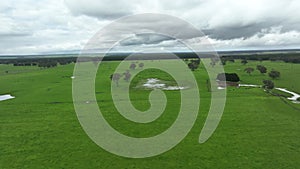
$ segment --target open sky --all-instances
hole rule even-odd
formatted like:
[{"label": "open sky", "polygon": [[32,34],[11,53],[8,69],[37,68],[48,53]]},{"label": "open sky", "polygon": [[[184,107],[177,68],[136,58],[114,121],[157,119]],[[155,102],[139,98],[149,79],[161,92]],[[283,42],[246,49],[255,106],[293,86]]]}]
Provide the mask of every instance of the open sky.
[{"label": "open sky", "polygon": [[[34,0],[11,0],[9,1],[0,1],[0,55],[13,54],[25,54],[58,53],[77,51],[83,48],[88,41],[97,31],[121,17],[129,15],[144,13],[155,13],[168,14],[185,20],[204,32],[205,36],[217,50],[271,49],[281,49],[300,48],[300,0],[142,0]],[[134,46],[135,47],[151,48],[160,46],[176,50],[177,44],[176,39],[163,37],[152,34],[142,35],[133,33],[131,39],[126,39],[119,44],[121,49],[127,50]],[[168,27],[176,31],[176,23],[168,22]],[[134,21],[136,25],[148,24],[141,19]],[[189,40],[200,38],[197,36],[189,36],[183,37]],[[161,22],[155,23],[155,18],[152,23],[155,26],[159,27]]]}]

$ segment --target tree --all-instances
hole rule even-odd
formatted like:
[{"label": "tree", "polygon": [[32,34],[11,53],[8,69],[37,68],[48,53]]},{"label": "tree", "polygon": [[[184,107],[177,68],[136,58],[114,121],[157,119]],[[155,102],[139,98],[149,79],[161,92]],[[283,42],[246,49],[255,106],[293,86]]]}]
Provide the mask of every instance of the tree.
[{"label": "tree", "polygon": [[261,65],[257,65],[257,70],[259,70],[261,74],[267,73],[267,68],[266,67]]},{"label": "tree", "polygon": [[196,64],[199,65],[200,63],[200,59],[198,58],[199,59],[195,59],[191,60],[191,62]]},{"label": "tree", "polygon": [[249,62],[245,59],[244,59],[240,62],[244,65],[245,65]]},{"label": "tree", "polygon": [[93,56],[92,61],[95,66],[97,66],[100,61],[100,58],[96,57],[94,57]]},{"label": "tree", "polygon": [[139,63],[139,67],[142,68],[144,67],[144,63]]},{"label": "tree", "polygon": [[124,74],[123,72],[124,78],[124,79],[126,82],[130,82],[129,81],[131,77],[131,75],[129,71],[127,70]]},{"label": "tree", "polygon": [[219,60],[217,57],[212,57],[211,60],[210,64],[213,68]]},{"label": "tree", "polygon": [[135,70],[136,66],[135,62],[134,64],[133,62],[130,66],[130,69]]},{"label": "tree", "polygon": [[198,68],[198,64],[194,62],[190,62],[189,64],[188,62],[188,67],[193,71],[197,69]]},{"label": "tree", "polygon": [[222,58],[220,64],[222,65],[226,65],[226,61],[228,61],[224,58]]},{"label": "tree", "polygon": [[38,67],[48,68],[52,67],[56,67],[57,66],[57,62],[53,61],[42,61],[44,62],[40,62],[38,65]]},{"label": "tree", "polygon": [[211,92],[211,85],[210,80],[207,79],[206,82],[208,92]]},{"label": "tree", "polygon": [[248,67],[243,70],[250,75],[251,75],[251,74],[254,70],[254,68],[250,67]]},{"label": "tree", "polygon": [[270,90],[274,88],[274,84],[273,81],[269,80],[263,80],[264,85],[263,86],[264,89]]},{"label": "tree", "polygon": [[227,61],[230,62],[234,63],[235,61],[233,56],[222,56],[221,60],[222,59],[225,59],[226,61],[227,63]]},{"label": "tree", "polygon": [[280,76],[280,72],[279,72],[275,70],[271,70],[273,71],[269,72],[269,76],[273,79],[279,78]]},{"label": "tree", "polygon": [[198,68],[200,63],[200,59],[193,59],[192,61],[191,59],[189,64],[188,62],[188,67],[193,71],[194,71]]},{"label": "tree", "polygon": [[121,77],[121,75],[119,73],[115,73],[111,75],[110,78],[111,80],[115,82],[118,87],[119,85],[119,80]]},{"label": "tree", "polygon": [[229,58],[228,61],[234,63],[235,62],[234,58]]}]

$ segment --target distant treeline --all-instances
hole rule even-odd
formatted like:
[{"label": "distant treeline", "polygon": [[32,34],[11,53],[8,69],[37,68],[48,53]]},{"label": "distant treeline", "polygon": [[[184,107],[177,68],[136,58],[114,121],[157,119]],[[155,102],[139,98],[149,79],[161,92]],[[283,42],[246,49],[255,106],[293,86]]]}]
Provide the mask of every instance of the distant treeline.
[{"label": "distant treeline", "polygon": [[[37,66],[47,68],[54,67],[58,65],[64,65],[72,63],[81,62],[85,62],[90,61],[97,62],[102,59],[99,57],[90,57],[86,56],[78,58],[79,57],[67,57],[37,58],[25,58],[3,59],[0,58],[0,64],[12,64],[15,66]],[[272,61],[282,61],[292,63],[300,63],[300,53],[271,53],[269,54],[250,54],[220,55],[222,61],[233,61],[236,59],[263,61],[269,60]],[[131,55],[130,60],[146,60],[169,59],[173,59],[170,54],[158,53],[149,53],[145,54],[143,53],[137,54],[125,53],[123,54],[106,55],[102,60],[105,61],[113,61],[124,60],[127,56]],[[199,54],[193,53],[186,53],[180,52],[182,53],[174,53],[177,57],[183,59],[198,58],[199,55],[202,58],[206,58],[215,57],[214,54],[204,53]]]},{"label": "distant treeline", "polygon": [[60,58],[23,58],[5,59],[0,59],[0,64],[12,64],[15,66],[35,66],[47,68],[54,67],[58,65],[58,64],[63,65],[69,64],[71,63],[75,63],[77,59],[76,57],[64,57]]},{"label": "distant treeline", "polygon": [[272,54],[252,54],[236,55],[226,56],[222,56],[222,58],[226,60],[243,59],[249,60],[264,61],[268,60],[273,61],[283,61],[289,63],[300,63],[300,53],[276,53]]},{"label": "distant treeline", "polygon": [[[81,62],[98,62],[99,60],[106,61],[118,61],[126,59],[129,55],[131,55],[130,60],[148,60],[169,59],[175,59],[170,54],[160,53],[146,53],[148,54],[140,53],[135,54],[129,53],[121,53],[119,54],[110,54],[106,55],[102,58],[95,55],[88,56],[74,57],[49,57],[43,58],[43,56],[42,55],[39,59],[38,57],[32,58],[16,58],[6,59],[8,58],[3,59],[2,60],[0,56],[0,64],[12,64],[15,66],[36,66],[48,68],[50,67],[54,67],[58,65],[64,65],[72,63]],[[175,53],[175,55],[179,58],[195,58],[198,56],[194,53]]]}]

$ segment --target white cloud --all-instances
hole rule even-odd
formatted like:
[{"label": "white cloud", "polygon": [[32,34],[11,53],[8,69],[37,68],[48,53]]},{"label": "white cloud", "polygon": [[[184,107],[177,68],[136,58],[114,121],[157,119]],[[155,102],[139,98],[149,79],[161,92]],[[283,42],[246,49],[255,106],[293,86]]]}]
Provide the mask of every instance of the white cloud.
[{"label": "white cloud", "polygon": [[66,5],[68,6],[71,11],[72,12],[76,15],[82,15],[82,14],[95,17],[102,19],[113,19],[126,15],[132,14],[132,10],[134,6],[134,4],[130,3],[129,4],[127,0],[113,0],[115,1],[107,0],[103,0],[99,1],[95,0],[65,0]]},{"label": "white cloud", "polygon": [[[219,49],[276,48],[287,48],[300,47],[299,37],[300,27],[300,1],[296,0],[277,1],[271,0],[192,0],[188,1],[184,0],[146,0],[142,1],[134,0],[118,0],[114,1],[106,0],[43,0],[39,1],[31,0],[17,0],[13,1],[0,1],[0,54],[28,54],[44,52],[75,50],[81,49],[92,35],[109,23],[122,16],[140,13],[149,12],[169,14],[186,20],[205,32],[212,43]],[[153,44],[145,43],[141,37],[139,41],[144,47],[148,47],[162,46],[166,48],[177,47],[176,42],[171,40],[159,42]],[[130,25],[142,26],[148,24],[158,27],[164,25],[154,19],[152,23],[144,23],[142,19]],[[164,21],[170,25],[165,28],[171,31],[177,31],[181,29],[171,22]],[[196,39],[198,35],[191,33],[185,38]],[[121,28],[130,29],[125,26]],[[133,31],[132,35],[136,35]]]},{"label": "white cloud", "polygon": [[48,0],[40,1],[28,0],[24,0],[17,3],[10,1],[10,3],[0,4],[0,8],[5,12],[0,15],[1,30],[0,31],[0,54],[26,54],[50,52],[54,52],[68,50],[79,50],[84,46],[83,42],[85,42],[98,30],[107,22],[98,20],[98,19],[86,16],[74,16],[65,5],[63,0],[58,0],[54,1]]}]

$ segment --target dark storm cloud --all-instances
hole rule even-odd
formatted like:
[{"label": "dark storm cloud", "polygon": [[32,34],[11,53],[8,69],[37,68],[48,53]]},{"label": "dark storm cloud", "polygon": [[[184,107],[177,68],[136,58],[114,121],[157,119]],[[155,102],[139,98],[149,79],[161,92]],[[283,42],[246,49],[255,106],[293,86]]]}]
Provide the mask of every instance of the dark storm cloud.
[{"label": "dark storm cloud", "polygon": [[202,30],[205,34],[214,39],[227,40],[238,38],[243,38],[245,39],[253,36],[257,34],[259,34],[259,36],[263,36],[266,32],[268,32],[263,30],[268,30],[272,28],[273,27],[280,27],[281,29],[281,33],[283,33],[291,31],[296,31],[300,32],[300,24],[298,23],[292,23],[281,21],[282,22],[277,21],[273,20],[275,21],[268,21],[261,23],[255,23],[244,26],[240,25],[221,26],[211,29],[206,29]]},{"label": "dark storm cloud", "polygon": [[99,48],[99,46],[105,46],[109,48],[113,46],[113,44],[118,43],[118,45],[125,47],[129,47],[141,45],[145,47],[151,47],[159,45],[163,45],[160,47],[166,47],[167,44],[175,48],[178,46],[177,39],[183,40],[204,36],[201,31],[196,29],[185,21],[176,17],[172,17],[168,15],[156,14],[143,14],[141,15],[134,15],[130,17],[125,17],[120,20],[117,20],[107,25],[98,32],[89,42],[87,48],[92,49]]},{"label": "dark storm cloud", "polygon": [[156,34],[152,33],[149,33],[145,34],[137,34],[133,37],[128,38],[121,41],[119,45],[126,46],[141,44],[156,44],[160,43],[164,41],[175,40],[174,38],[163,35]]},{"label": "dark storm cloud", "polygon": [[[158,39],[160,42],[160,39],[164,40],[167,36],[172,36],[171,38],[183,39],[187,39],[204,36],[204,34],[196,29],[188,23],[185,21],[176,17],[170,17],[169,15],[153,14],[144,14],[140,15],[137,15],[130,17],[123,18],[121,22],[117,21],[115,22],[119,22],[114,26],[109,25],[110,29],[114,29],[120,31],[120,32],[124,31],[131,32],[135,34],[138,34],[139,38],[144,37],[144,33],[165,33],[165,36],[161,35],[162,36],[154,36],[154,34],[151,34],[147,35],[147,39],[149,35],[155,40]],[[138,30],[142,32],[133,32]]]},{"label": "dark storm cloud", "polygon": [[282,32],[295,31],[296,31],[300,32],[300,22],[292,23],[288,22],[283,25],[282,26]]},{"label": "dark storm cloud", "polygon": [[264,23],[260,24],[253,24],[245,26],[238,26],[234,25],[230,26],[218,27],[213,29],[209,29],[203,30],[202,31],[211,38],[216,39],[226,40],[238,38],[247,38],[252,36],[260,32],[264,29],[267,29],[275,25],[271,23]]}]

